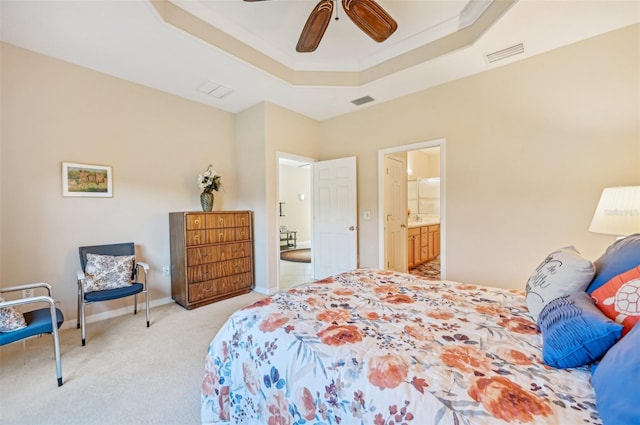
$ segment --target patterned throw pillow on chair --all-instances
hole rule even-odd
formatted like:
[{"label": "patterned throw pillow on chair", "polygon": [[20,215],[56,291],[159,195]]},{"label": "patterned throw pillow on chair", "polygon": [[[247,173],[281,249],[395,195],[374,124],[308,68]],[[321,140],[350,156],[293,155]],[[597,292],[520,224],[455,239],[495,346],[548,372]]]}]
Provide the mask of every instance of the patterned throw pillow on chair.
[{"label": "patterned throw pillow on chair", "polygon": [[131,285],[132,276],[135,256],[131,255],[127,256],[113,256],[92,254],[88,253],[85,273],[84,288],[85,292],[90,292],[110,289],[114,289]]},{"label": "patterned throw pillow on chair", "polygon": [[[6,332],[15,331],[26,327],[27,325],[25,320],[23,314],[18,311],[12,307],[4,307],[0,309],[0,332]],[[0,296],[0,302],[6,301]]]}]

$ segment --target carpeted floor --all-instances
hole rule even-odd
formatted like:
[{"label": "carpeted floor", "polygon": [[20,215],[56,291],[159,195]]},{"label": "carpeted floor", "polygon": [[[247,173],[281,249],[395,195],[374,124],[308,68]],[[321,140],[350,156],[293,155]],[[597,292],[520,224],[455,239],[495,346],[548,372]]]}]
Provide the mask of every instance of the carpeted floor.
[{"label": "carpeted floor", "polygon": [[132,314],[87,324],[87,346],[81,347],[80,332],[73,327],[64,329],[60,332],[63,386],[57,387],[51,335],[45,335],[27,340],[25,346],[20,342],[0,347],[0,423],[33,425],[102,424],[125,425],[144,424],[155,425],[200,424],[200,392],[206,352],[209,343],[218,330],[234,311],[264,297],[260,294],[253,292],[189,311],[175,304],[162,305],[151,310],[151,327],[145,327],[144,313],[136,315]]},{"label": "carpeted floor", "polygon": [[410,274],[421,276],[433,280],[440,280],[440,257],[422,264],[414,268],[409,270]]},{"label": "carpeted floor", "polygon": [[303,263],[311,263],[311,248],[303,248],[301,249],[297,249],[291,250],[281,251],[280,255],[280,259],[284,261]]}]

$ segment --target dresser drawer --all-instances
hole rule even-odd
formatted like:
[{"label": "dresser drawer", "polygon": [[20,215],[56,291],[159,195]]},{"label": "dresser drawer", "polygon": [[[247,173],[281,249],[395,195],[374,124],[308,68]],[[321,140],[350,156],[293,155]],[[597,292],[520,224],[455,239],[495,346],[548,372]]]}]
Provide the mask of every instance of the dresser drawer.
[{"label": "dresser drawer", "polygon": [[250,213],[246,212],[242,212],[240,213],[236,213],[235,216],[235,226],[241,227],[248,226],[251,224]]},{"label": "dresser drawer", "polygon": [[186,217],[186,230],[191,230],[206,229],[206,216],[203,214],[187,214]]},{"label": "dresser drawer", "polygon": [[251,231],[250,227],[246,226],[248,227],[236,227],[235,230],[235,240],[241,241],[244,240],[249,240],[251,237]]},{"label": "dresser drawer", "polygon": [[241,258],[222,261],[187,267],[187,283],[190,284],[210,280],[218,276],[225,276],[247,272],[251,272],[251,257],[243,257]]},{"label": "dresser drawer", "polygon": [[216,272],[220,275],[226,276],[248,272],[252,271],[252,263],[250,257],[245,257],[241,258],[231,260],[222,261],[214,263]]},{"label": "dresser drawer", "polygon": [[194,266],[214,262],[238,258],[249,256],[251,252],[251,246],[250,242],[245,242],[241,243],[237,243],[214,246],[208,246],[188,249],[187,254],[187,266]]},{"label": "dresser drawer", "polygon": [[206,227],[211,229],[212,228],[217,229],[222,228],[235,227],[235,213],[218,213],[212,214],[206,216]]},{"label": "dresser drawer", "polygon": [[209,280],[195,284],[189,285],[189,292],[188,299],[190,303],[197,302],[209,298],[232,292],[245,290],[252,287],[252,273],[244,273],[242,274]]},{"label": "dresser drawer", "polygon": [[224,283],[226,292],[230,292],[247,289],[253,286],[253,273],[242,273],[240,274],[226,277]]},{"label": "dresser drawer", "polygon": [[226,278],[223,277],[206,281],[191,285],[189,285],[188,301],[192,303],[208,298],[216,296],[224,293],[224,286],[223,282]]},{"label": "dresser drawer", "polygon": [[219,243],[232,242],[236,240],[236,228],[218,228],[216,229],[206,229],[207,237],[207,243],[215,244]]},{"label": "dresser drawer", "polygon": [[207,243],[207,230],[188,230],[186,233],[186,246],[193,246],[202,245]]}]

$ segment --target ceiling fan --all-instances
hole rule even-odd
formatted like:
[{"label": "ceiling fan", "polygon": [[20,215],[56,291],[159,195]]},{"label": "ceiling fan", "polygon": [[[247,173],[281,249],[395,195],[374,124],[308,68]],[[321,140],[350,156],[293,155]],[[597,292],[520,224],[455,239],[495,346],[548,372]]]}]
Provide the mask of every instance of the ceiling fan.
[{"label": "ceiling fan", "polygon": [[[354,23],[366,34],[374,40],[378,42],[384,41],[396,31],[397,25],[396,21],[381,7],[373,0],[342,0],[342,5],[345,12]],[[302,53],[315,51],[319,44],[324,34],[333,13],[334,5],[338,0],[320,0],[310,14],[302,31],[295,50]],[[265,0],[243,0],[248,2],[261,1]]]}]

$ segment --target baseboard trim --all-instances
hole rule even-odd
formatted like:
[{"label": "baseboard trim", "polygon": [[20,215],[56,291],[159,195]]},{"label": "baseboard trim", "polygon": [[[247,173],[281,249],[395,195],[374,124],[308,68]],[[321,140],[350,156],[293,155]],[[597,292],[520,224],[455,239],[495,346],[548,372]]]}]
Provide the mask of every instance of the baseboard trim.
[{"label": "baseboard trim", "polygon": [[[91,323],[128,314],[132,314],[133,310],[133,305],[123,307],[86,316],[86,323]],[[171,296],[159,299],[150,301],[150,308],[152,308],[171,303],[175,303]],[[76,328],[77,318],[75,317],[70,320],[66,319],[60,329]],[[138,306],[138,314],[145,315],[144,303],[140,302]],[[153,322],[153,316],[151,313],[151,325]]]},{"label": "baseboard trim", "polygon": [[266,288],[255,286],[253,289],[253,291],[261,294],[270,296],[278,292],[279,291],[278,288]]}]

